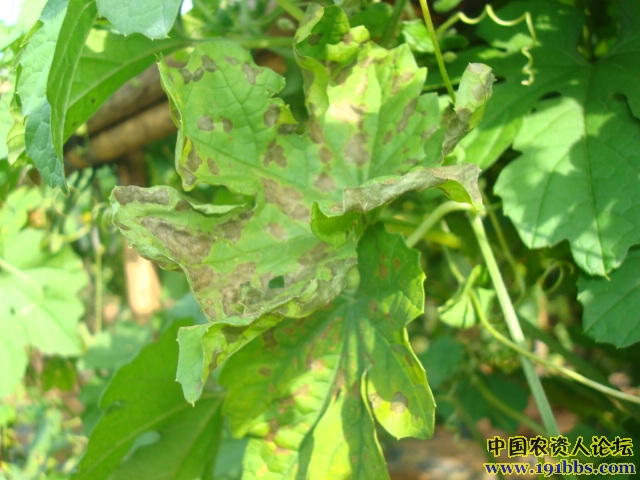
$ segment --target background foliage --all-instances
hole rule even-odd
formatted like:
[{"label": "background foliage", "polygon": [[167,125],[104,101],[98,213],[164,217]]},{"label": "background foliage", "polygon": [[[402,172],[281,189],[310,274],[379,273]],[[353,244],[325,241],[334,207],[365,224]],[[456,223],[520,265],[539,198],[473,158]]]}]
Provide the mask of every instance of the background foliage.
[{"label": "background foliage", "polygon": [[[633,0],[513,0],[432,2],[435,43],[417,3],[353,1],[316,4],[201,0],[183,14],[180,1],[147,0],[127,6],[112,0],[25,0],[18,24],[1,28],[0,188],[0,478],[222,478],[388,478],[387,460],[405,437],[428,439],[436,429],[453,429],[484,444],[483,418],[503,434],[640,439],[637,360],[640,335],[640,205],[635,194],[640,178],[640,95],[634,85],[640,69],[640,4]],[[156,61],[178,135],[147,145],[144,159],[151,187],[120,186],[125,162],[93,162],[88,124],[108,97]],[[123,239],[161,266],[162,306],[150,319],[135,318],[126,297]],[[588,461],[633,461],[633,457],[610,457]],[[69,159],[88,158],[82,170]]]}]

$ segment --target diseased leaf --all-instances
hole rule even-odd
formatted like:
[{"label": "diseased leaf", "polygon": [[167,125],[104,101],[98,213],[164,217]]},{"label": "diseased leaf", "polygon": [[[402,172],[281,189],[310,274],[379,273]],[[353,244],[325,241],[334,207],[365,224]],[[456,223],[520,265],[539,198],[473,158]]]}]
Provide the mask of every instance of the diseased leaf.
[{"label": "diseased leaf", "polygon": [[620,268],[612,272],[610,279],[591,277],[582,274],[578,281],[578,299],[584,306],[583,323],[584,332],[599,342],[606,342],[611,343],[620,348],[627,347],[640,341],[640,251],[636,249],[629,252],[627,258]]},{"label": "diseased leaf", "polygon": [[[524,243],[530,248],[546,248],[568,239],[575,262],[590,275],[605,275],[621,264],[630,246],[640,243],[640,202],[636,193],[640,167],[640,150],[636,147],[640,134],[640,95],[634,85],[640,74],[640,3],[624,0],[620,4],[620,28],[617,43],[603,56],[590,63],[577,52],[577,41],[583,30],[584,18],[579,10],[552,2],[512,2],[498,12],[501,18],[515,18],[526,11],[531,12],[540,44],[531,50],[534,59],[535,79],[529,88],[518,83],[524,78],[520,70],[525,61],[518,49],[530,42],[524,26],[509,28],[499,27],[486,20],[478,32],[495,47],[482,52],[505,82],[496,86],[493,101],[488,105],[485,118],[477,130],[462,141],[463,158],[486,168],[511,144],[523,154],[502,170],[494,189],[503,201],[504,211],[514,223]],[[468,55],[479,55],[477,49]]]},{"label": "diseased leaf", "polygon": [[[426,438],[432,434],[435,407],[424,371],[408,344],[405,325],[422,312],[424,301],[422,284],[424,277],[419,265],[417,252],[408,248],[400,236],[389,234],[379,225],[368,230],[358,248],[358,267],[361,281],[357,292],[343,294],[327,307],[306,318],[286,320],[254,340],[227,361],[219,381],[229,389],[229,395],[224,407],[235,435],[252,435],[245,461],[245,478],[251,479],[267,472],[292,479],[305,470],[313,478],[383,478],[386,474],[374,433],[372,415],[394,436]],[[343,444],[335,441],[341,437],[347,437]]]},{"label": "diseased leaf", "polygon": [[[164,266],[185,270],[197,299],[211,323],[182,329],[179,335],[181,350],[178,375],[188,401],[196,400],[210,371],[248,342],[286,317],[303,318],[333,300],[343,288],[345,276],[356,261],[356,248],[368,207],[329,221],[326,237],[316,218],[309,224],[320,202],[338,203],[353,189],[384,191],[376,207],[411,189],[439,186],[455,199],[479,203],[476,167],[412,168],[419,164],[436,165],[443,157],[442,143],[448,126],[442,123],[437,96],[420,94],[426,71],[417,67],[408,47],[388,51],[374,44],[363,26],[350,29],[345,14],[338,7],[311,8],[296,36],[296,58],[304,73],[309,115],[308,135],[296,134],[297,124],[288,107],[275,94],[282,89],[285,81],[271,70],[257,67],[248,53],[232,43],[219,41],[198,46],[182,69],[160,64],[161,79],[171,101],[174,118],[179,126],[176,164],[187,190],[201,183],[223,185],[237,193],[255,196],[255,205],[220,216],[207,214],[185,201],[170,189],[115,189],[113,197],[116,224],[142,254]],[[384,190],[385,181],[397,185]]]},{"label": "diseased leaf", "polygon": [[160,479],[207,478],[213,466],[202,458],[215,458],[222,430],[221,399],[218,395],[208,394],[194,407],[184,401],[180,386],[174,381],[179,351],[175,341],[176,332],[183,322],[173,324],[161,337],[157,343],[146,346],[131,362],[118,370],[101,398],[100,407],[103,411],[103,416],[92,432],[86,452],[72,480],[82,480],[147,478]]},{"label": "diseased leaf", "polygon": [[176,20],[182,0],[142,0],[134,2],[123,2],[119,0],[97,0],[98,12],[109,20],[122,34],[127,35],[135,33],[140,33],[152,39],[161,39],[166,37]]}]

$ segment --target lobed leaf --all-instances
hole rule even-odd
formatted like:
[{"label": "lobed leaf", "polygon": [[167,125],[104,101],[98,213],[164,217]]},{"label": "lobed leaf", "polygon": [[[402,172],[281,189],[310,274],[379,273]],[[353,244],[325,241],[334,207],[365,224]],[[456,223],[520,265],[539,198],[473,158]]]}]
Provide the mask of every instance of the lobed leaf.
[{"label": "lobed leaf", "polygon": [[626,260],[620,268],[612,272],[610,279],[591,277],[582,274],[578,281],[578,299],[584,306],[583,323],[584,331],[597,341],[611,343],[620,348],[627,347],[640,341],[640,322],[638,322],[640,306],[640,252],[636,249],[630,252]]},{"label": "lobed leaf", "polygon": [[205,458],[213,458],[219,445],[222,430],[221,399],[218,395],[208,394],[194,407],[185,402],[180,387],[175,381],[178,352],[175,338],[178,328],[186,322],[173,323],[162,335],[157,343],[146,346],[130,363],[120,368],[115,374],[100,401],[103,416],[92,432],[86,452],[72,478],[76,480],[86,479],[97,480],[108,478],[118,479],[141,478],[167,479],[190,478],[210,478],[211,464],[201,460]]},{"label": "lobed leaf", "polygon": [[[363,230],[365,209],[327,220],[321,229],[316,213],[325,202],[338,203],[348,194],[373,196],[381,190],[378,206],[411,189],[439,186],[455,199],[478,203],[477,167],[414,168],[417,164],[436,165],[443,157],[443,143],[451,118],[442,124],[437,96],[420,94],[426,71],[418,68],[408,47],[388,51],[372,43],[365,27],[350,28],[345,14],[338,7],[311,7],[295,38],[296,59],[303,70],[309,115],[308,134],[295,133],[299,128],[288,107],[275,95],[284,87],[284,79],[268,69],[257,67],[248,53],[233,43],[218,41],[196,46],[185,67],[172,68],[160,63],[161,79],[171,101],[173,116],[179,127],[175,162],[186,190],[200,183],[223,185],[235,192],[255,197],[255,205],[228,211],[221,216],[203,212],[203,207],[188,203],[171,189],[116,189],[112,196],[115,212],[114,221],[140,253],[170,268],[180,268],[186,273],[196,298],[211,323],[182,329],[179,335],[181,350],[178,377],[190,402],[197,399],[209,372],[235,351],[286,317],[303,318],[329,302],[341,292],[347,272],[356,264],[356,245]],[[482,106],[479,98],[475,105],[465,102],[466,114]],[[472,86],[487,72],[470,79]],[[389,183],[391,174],[399,177]]]},{"label": "lobed leaf", "polygon": [[306,318],[286,320],[254,340],[228,360],[219,379],[230,391],[223,410],[231,419],[231,430],[237,435],[252,436],[245,459],[245,478],[257,478],[268,473],[294,479],[302,471],[315,478],[384,478],[386,473],[373,428],[373,416],[393,435],[399,438],[410,436],[425,438],[432,435],[435,405],[422,368],[408,344],[405,325],[422,312],[424,303],[423,278],[416,251],[408,248],[400,236],[389,234],[379,225],[368,230],[358,248],[359,289],[353,294],[343,294],[327,307]]},{"label": "lobed leaf", "polygon": [[106,17],[122,34],[127,35],[135,33],[141,33],[152,39],[160,39],[165,38],[175,22],[183,0],[144,0],[133,2],[123,2],[119,0],[97,0],[97,7],[100,15]]}]

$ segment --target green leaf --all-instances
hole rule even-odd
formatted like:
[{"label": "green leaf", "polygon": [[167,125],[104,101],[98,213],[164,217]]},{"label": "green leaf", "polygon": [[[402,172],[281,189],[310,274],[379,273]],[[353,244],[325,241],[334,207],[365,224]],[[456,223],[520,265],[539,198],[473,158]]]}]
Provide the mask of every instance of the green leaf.
[{"label": "green leaf", "polygon": [[611,273],[611,279],[583,276],[578,279],[578,299],[584,306],[583,327],[585,332],[599,342],[609,342],[620,348],[626,347],[640,341],[640,322],[637,321],[640,310],[640,251],[636,249],[629,252],[627,258],[620,268]]},{"label": "green leaf", "polygon": [[49,0],[45,6],[38,23],[34,28],[23,51],[18,69],[16,92],[20,99],[23,114],[25,118],[25,144],[27,153],[48,185],[52,187],[58,186],[66,190],[66,183],[62,163],[53,147],[51,131],[51,105],[46,97],[49,73],[69,0]]},{"label": "green leaf", "polygon": [[476,295],[485,315],[489,314],[496,295],[494,290],[479,287],[476,283],[483,283],[480,281],[485,271],[480,265],[474,267],[465,282],[461,284],[455,294],[448,299],[446,303],[438,308],[438,314],[443,322],[453,327],[460,328],[468,328],[476,325],[479,321],[472,298],[472,293]]},{"label": "green leaf", "polygon": [[83,123],[87,121],[106,99],[124,83],[151,65],[157,53],[168,54],[184,45],[184,41],[177,38],[152,41],[141,35],[133,35],[125,37],[108,30],[92,29],[89,35],[77,63],[67,103],[63,138],[67,138]]},{"label": "green leaf", "polygon": [[[204,207],[191,205],[170,188],[114,190],[114,222],[139,252],[166,267],[182,269],[187,275],[196,298],[211,323],[182,329],[179,335],[181,350],[178,377],[190,402],[196,400],[210,371],[251,339],[280,322],[284,316],[302,318],[333,300],[343,289],[346,274],[356,262],[356,245],[369,207],[333,220],[323,231],[317,218],[308,225],[320,202],[339,203],[350,189],[384,190],[377,207],[408,190],[438,186],[454,199],[479,203],[476,166],[439,167],[428,170],[415,164],[436,164],[443,158],[443,141],[448,125],[442,123],[437,95],[420,95],[426,71],[417,67],[408,47],[388,51],[372,43],[364,27],[350,28],[345,14],[337,7],[320,8],[312,7],[296,36],[296,58],[303,71],[310,120],[307,134],[298,135],[296,121],[282,100],[273,96],[284,87],[284,79],[268,69],[257,67],[248,53],[229,41],[217,41],[196,46],[186,66],[174,69],[160,63],[161,77],[179,127],[176,164],[186,190],[202,183],[227,186],[231,191],[254,197],[256,206],[218,210],[220,215],[204,212]],[[385,190],[385,182],[398,185]]]},{"label": "green leaf", "polygon": [[133,361],[117,371],[103,395],[100,404],[104,415],[92,432],[86,452],[72,480],[82,480],[147,478],[160,479],[209,478],[213,467],[211,463],[203,460],[215,457],[222,429],[222,418],[220,412],[221,399],[219,395],[207,393],[195,407],[185,402],[180,387],[175,381],[178,351],[174,336],[184,322],[173,324],[160,338],[157,343],[146,346]]},{"label": "green leaf", "polygon": [[621,264],[630,246],[640,242],[640,202],[636,194],[640,160],[637,139],[640,135],[640,94],[633,86],[640,75],[640,5],[636,2],[624,0],[620,4],[621,25],[617,43],[603,56],[589,64],[577,51],[577,41],[583,30],[584,18],[578,10],[552,2],[513,2],[499,12],[502,18],[514,18],[528,10],[532,13],[539,43],[532,51],[536,78],[530,88],[517,83],[522,77],[516,65],[525,62],[518,49],[527,42],[524,27],[505,29],[484,21],[479,32],[505,53],[494,53],[496,75],[507,77],[504,83],[495,87],[494,99],[487,107],[485,122],[461,144],[467,147],[464,157],[485,167],[494,161],[511,142],[522,155],[502,170],[494,189],[503,200],[504,211],[514,223],[524,243],[530,248],[546,248],[568,239],[575,262],[590,275],[605,275]]},{"label": "green leaf", "polygon": [[127,35],[135,33],[140,33],[152,39],[158,39],[165,38],[175,22],[179,11],[182,0],[144,0],[136,2],[123,2],[119,0],[97,0],[98,11],[100,15],[106,17],[122,34]]},{"label": "green leaf", "polygon": [[78,293],[88,281],[80,260],[68,244],[55,254],[41,248],[45,235],[45,231],[28,228],[4,238],[0,250],[0,326],[3,342],[0,346],[0,357],[8,362],[2,365],[9,365],[0,383],[0,396],[5,396],[11,392],[24,373],[27,358],[24,349],[28,346],[36,348],[48,355],[76,356],[81,353],[81,343],[77,329],[78,320],[84,311],[83,303],[78,297]]},{"label": "green leaf", "polygon": [[[292,479],[300,472],[306,472],[314,478],[383,478],[386,474],[373,429],[372,415],[393,435],[400,438],[410,435],[425,438],[432,434],[435,406],[423,370],[408,344],[405,325],[422,312],[424,297],[422,285],[424,275],[420,269],[417,252],[408,248],[400,236],[387,234],[379,224],[367,231],[358,248],[360,284],[356,293],[343,294],[327,307],[304,319],[288,319],[255,339],[227,361],[219,380],[230,391],[224,409],[231,421],[232,432],[252,436],[245,458],[245,478],[252,479],[268,472]],[[343,443],[335,441],[346,437]]]},{"label": "green leaf", "polygon": [[63,158],[63,145],[68,136],[65,136],[65,123],[73,81],[80,59],[80,55],[97,14],[95,0],[70,0],[64,20],[60,29],[61,34],[58,36],[48,78],[46,91],[51,110],[50,128],[53,147],[59,160]]}]

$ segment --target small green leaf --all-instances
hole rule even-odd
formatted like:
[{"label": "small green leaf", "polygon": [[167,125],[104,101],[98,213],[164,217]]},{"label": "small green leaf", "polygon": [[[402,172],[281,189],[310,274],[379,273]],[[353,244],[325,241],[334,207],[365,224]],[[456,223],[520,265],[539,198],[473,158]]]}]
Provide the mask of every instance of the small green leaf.
[{"label": "small green leaf", "polygon": [[100,404],[104,415],[92,432],[86,452],[72,480],[83,480],[147,478],[169,478],[206,478],[213,465],[203,459],[214,458],[219,443],[222,430],[222,418],[220,412],[221,399],[218,395],[208,394],[194,407],[184,401],[180,386],[175,382],[178,350],[175,339],[178,328],[186,323],[173,323],[157,343],[146,346],[133,361],[117,371],[103,395]]},{"label": "small green leaf", "polygon": [[640,307],[640,250],[634,249],[628,255],[624,263],[616,270],[612,272],[610,279],[593,277],[582,275],[578,281],[578,299],[584,305],[583,324],[584,332],[599,342],[606,342],[614,344],[617,348],[624,348],[640,341],[640,322],[638,322]]},{"label": "small green leaf", "polygon": [[123,2],[119,0],[96,0],[99,14],[107,18],[122,34],[127,35],[135,33],[140,33],[152,39],[161,39],[166,37],[176,20],[182,0],[142,0],[134,2]]},{"label": "small green leaf", "polygon": [[491,289],[482,288],[477,285],[480,281],[480,277],[483,275],[484,269],[479,265],[474,267],[465,282],[461,284],[455,294],[443,305],[437,308],[441,320],[445,323],[453,327],[460,328],[468,328],[476,325],[479,321],[475,307],[471,297],[472,293],[476,295],[484,314],[488,316],[496,296],[495,291]]}]

